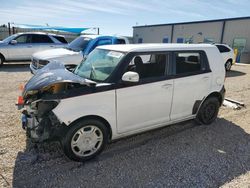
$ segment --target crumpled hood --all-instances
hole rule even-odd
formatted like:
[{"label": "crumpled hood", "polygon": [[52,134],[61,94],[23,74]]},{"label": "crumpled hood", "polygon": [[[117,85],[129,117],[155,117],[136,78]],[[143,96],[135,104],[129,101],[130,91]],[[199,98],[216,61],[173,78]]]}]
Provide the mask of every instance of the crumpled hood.
[{"label": "crumpled hood", "polygon": [[24,88],[23,96],[25,96],[25,95],[27,91],[38,90],[50,85],[58,83],[66,83],[64,82],[71,83],[77,83],[90,86],[91,85],[95,85],[96,83],[90,80],[81,77],[67,70],[62,63],[58,62],[54,62],[54,63],[46,65],[44,68],[37,72],[37,74],[32,77],[27,83]]},{"label": "crumpled hood", "polygon": [[44,60],[48,60],[50,59],[62,57],[67,56],[78,55],[82,56],[82,53],[81,52],[77,52],[70,50],[69,50],[65,48],[56,48],[58,49],[53,49],[41,51],[34,54],[33,53],[33,58]]}]

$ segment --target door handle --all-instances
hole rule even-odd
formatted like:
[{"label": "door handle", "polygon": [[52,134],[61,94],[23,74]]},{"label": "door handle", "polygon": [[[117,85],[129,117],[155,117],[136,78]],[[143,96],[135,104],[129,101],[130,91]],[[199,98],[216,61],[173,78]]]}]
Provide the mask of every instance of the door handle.
[{"label": "door handle", "polygon": [[28,45],[27,47],[30,48],[32,48],[32,45]]},{"label": "door handle", "polygon": [[201,78],[205,81],[209,79],[209,77],[206,76],[206,77]]},{"label": "door handle", "polygon": [[171,84],[163,84],[162,87],[163,88],[167,89],[171,87],[173,85]]}]

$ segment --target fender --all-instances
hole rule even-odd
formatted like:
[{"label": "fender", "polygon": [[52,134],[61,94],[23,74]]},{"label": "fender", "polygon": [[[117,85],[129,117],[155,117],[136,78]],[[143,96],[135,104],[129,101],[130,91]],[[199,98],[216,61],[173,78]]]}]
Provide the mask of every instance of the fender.
[{"label": "fender", "polygon": [[223,102],[225,97],[225,93],[226,91],[224,85],[223,85],[222,89],[218,92],[219,91],[214,91],[207,96],[205,97],[201,100],[199,100],[195,101],[194,105],[193,106],[192,114],[195,115],[193,114],[198,114],[199,111],[202,105],[206,99],[213,96],[218,98],[221,106]]}]

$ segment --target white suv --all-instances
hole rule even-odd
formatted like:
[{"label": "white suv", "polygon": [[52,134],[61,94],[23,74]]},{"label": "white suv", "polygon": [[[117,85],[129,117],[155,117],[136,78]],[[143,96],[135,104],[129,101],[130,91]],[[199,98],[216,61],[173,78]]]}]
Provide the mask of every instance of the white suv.
[{"label": "white suv", "polygon": [[10,61],[14,61],[31,60],[32,54],[41,51],[50,49],[66,47],[68,44],[64,37],[65,36],[60,35],[38,32],[28,32],[26,33],[18,33],[6,38],[2,41],[0,41],[0,66],[5,62]]},{"label": "white suv", "polygon": [[223,58],[225,66],[226,71],[230,71],[232,66],[235,62],[235,57],[233,49],[229,46],[225,44],[215,44],[218,49],[220,52]]},{"label": "white suv", "polygon": [[25,86],[23,93],[23,104],[19,101],[19,107],[23,108],[22,122],[32,140],[39,142],[51,139],[57,138],[61,141],[65,154],[70,158],[77,161],[83,161],[92,158],[101,152],[107,143],[112,140],[175,123],[193,119],[203,124],[211,124],[216,118],[220,107],[223,101],[225,92],[224,86],[225,70],[220,53],[214,45],[204,44],[136,44],[134,45],[109,45],[96,48],[73,72],[66,70],[63,65],[56,68],[50,64],[44,67],[45,71],[41,71],[31,78]]}]

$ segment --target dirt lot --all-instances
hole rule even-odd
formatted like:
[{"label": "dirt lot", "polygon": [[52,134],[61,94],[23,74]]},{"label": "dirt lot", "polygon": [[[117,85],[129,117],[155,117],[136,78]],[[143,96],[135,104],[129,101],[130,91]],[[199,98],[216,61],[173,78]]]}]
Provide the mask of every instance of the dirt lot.
[{"label": "dirt lot", "polygon": [[239,110],[233,110],[228,108],[222,107],[220,111],[219,117],[216,122],[209,126],[196,126],[194,122],[190,121],[121,140],[109,145],[107,149],[96,159],[85,163],[72,162],[64,156],[58,144],[44,144],[35,149],[31,143],[26,140],[25,132],[22,129],[20,123],[20,114],[16,109],[14,104],[17,96],[20,83],[26,82],[31,76],[27,65],[5,65],[0,70],[0,187],[105,187],[217,187],[221,186],[230,187],[250,187],[250,82],[250,66],[234,66],[232,71],[227,74],[226,85],[227,92],[226,96],[238,100],[242,101],[246,104],[246,108]]}]

